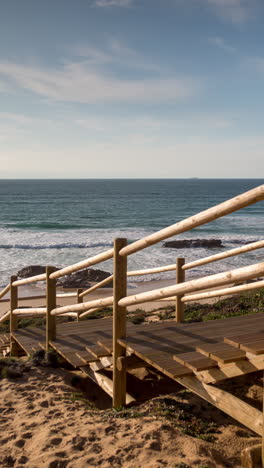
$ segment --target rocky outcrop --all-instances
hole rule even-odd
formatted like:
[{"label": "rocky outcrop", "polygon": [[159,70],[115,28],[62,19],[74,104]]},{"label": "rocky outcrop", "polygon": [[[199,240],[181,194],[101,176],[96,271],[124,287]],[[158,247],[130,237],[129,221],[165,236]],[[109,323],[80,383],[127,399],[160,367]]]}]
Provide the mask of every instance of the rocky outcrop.
[{"label": "rocky outcrop", "polygon": [[[46,272],[46,266],[36,265],[32,265],[25,267],[18,271],[17,276],[20,278],[26,278],[42,274]],[[58,269],[60,268],[55,268]]]},{"label": "rocky outcrop", "polygon": [[[111,274],[101,270],[93,269],[85,269],[71,274],[61,278],[57,282],[58,285],[65,288],[88,288],[91,286],[91,282],[99,282],[105,279]],[[106,287],[112,287],[112,281],[105,286]]]},{"label": "rocky outcrop", "polygon": [[181,240],[176,240],[165,242],[163,245],[163,247],[179,249],[184,248],[215,248],[224,247],[221,240],[219,239],[179,239]]},{"label": "rocky outcrop", "polygon": [[[57,285],[66,288],[88,288],[92,285],[90,283],[99,282],[110,276],[110,273],[97,269],[89,269],[89,268],[71,274],[58,279],[57,281]],[[47,267],[39,265],[31,265],[20,270],[16,275],[20,278],[26,278],[37,275],[45,273]],[[112,287],[112,282],[111,282],[104,286],[107,287]],[[60,269],[56,267],[56,270]]]}]

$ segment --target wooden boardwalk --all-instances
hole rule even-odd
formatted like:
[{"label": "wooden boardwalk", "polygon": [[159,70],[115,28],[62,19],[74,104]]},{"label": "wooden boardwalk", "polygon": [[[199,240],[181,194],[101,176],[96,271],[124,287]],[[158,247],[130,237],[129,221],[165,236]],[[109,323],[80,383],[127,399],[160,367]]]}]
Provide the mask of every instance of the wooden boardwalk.
[{"label": "wooden boardwalk", "polygon": [[[120,372],[141,367],[152,367],[195,393],[234,418],[261,436],[263,429],[263,417],[261,412],[235,396],[217,386],[218,382],[264,369],[264,312],[252,315],[242,316],[226,319],[188,324],[178,323],[175,320],[135,325],[128,322],[126,336],[118,340],[125,354],[117,359],[117,368]],[[50,341],[50,346],[76,369],[80,369],[112,397],[114,393],[113,376],[114,366],[112,329],[113,325],[112,318],[76,322],[60,323],[57,327],[56,339]],[[39,349],[45,349],[46,332],[44,327],[19,329],[12,332],[12,338],[28,356]],[[125,389],[125,403],[130,404],[136,400]],[[6,340],[6,336],[2,336],[0,340]]]},{"label": "wooden boardwalk", "polygon": [[[194,373],[223,369],[229,364],[235,364],[239,376],[239,368],[247,368],[252,372],[255,366],[248,366],[258,355],[258,362],[264,353],[264,313],[257,314],[213,321],[187,324],[168,321],[135,325],[128,323],[126,338],[118,340],[120,344],[127,349],[129,355],[133,354],[148,365],[153,367],[173,379]],[[58,324],[56,340],[50,341],[50,346],[70,363],[73,367],[78,368],[99,361],[102,357],[112,356],[112,318]],[[25,353],[29,355],[41,348],[45,348],[45,327],[19,329],[11,335]]]}]

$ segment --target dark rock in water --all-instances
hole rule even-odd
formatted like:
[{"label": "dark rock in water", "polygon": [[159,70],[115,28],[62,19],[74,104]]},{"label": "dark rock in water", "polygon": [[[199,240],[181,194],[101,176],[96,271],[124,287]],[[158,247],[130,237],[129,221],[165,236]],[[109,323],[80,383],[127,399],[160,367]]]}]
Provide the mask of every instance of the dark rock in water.
[{"label": "dark rock in water", "polygon": [[162,247],[181,249],[182,248],[215,248],[224,247],[221,240],[219,239],[183,239],[185,240],[180,239],[182,240],[176,240],[165,242]]},{"label": "dark rock in water", "polygon": [[[88,268],[65,276],[57,280],[57,285],[66,288],[73,288],[71,289],[80,288],[88,288],[91,286],[91,282],[99,282],[105,279],[110,276],[110,273],[97,269],[90,269]],[[26,278],[42,274],[46,272],[46,266],[36,265],[32,265],[24,268],[20,270],[16,275],[20,278]],[[112,287],[112,281],[106,285],[103,287]],[[61,268],[55,267],[56,271]]]},{"label": "dark rock in water", "polygon": [[[110,276],[110,273],[101,270],[93,269],[88,269],[83,270],[79,271],[58,279],[57,284],[62,287],[67,288],[88,288],[91,286],[90,282],[99,282],[105,279]],[[112,287],[112,282],[111,282],[104,286],[107,287]]]},{"label": "dark rock in water", "polygon": [[[18,271],[17,276],[20,278],[26,278],[42,274],[46,272],[46,266],[36,265],[32,265],[25,267]],[[55,267],[57,271],[60,268]]]}]

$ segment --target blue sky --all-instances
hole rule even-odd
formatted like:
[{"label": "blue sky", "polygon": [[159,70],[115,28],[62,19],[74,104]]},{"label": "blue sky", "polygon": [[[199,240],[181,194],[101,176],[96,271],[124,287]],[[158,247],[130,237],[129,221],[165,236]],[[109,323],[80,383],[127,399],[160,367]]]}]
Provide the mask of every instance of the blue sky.
[{"label": "blue sky", "polygon": [[264,175],[264,112],[263,108],[264,86],[264,0],[45,0],[13,0],[8,2],[0,0],[0,150],[1,178],[67,177],[114,177],[247,177],[258,178]]}]

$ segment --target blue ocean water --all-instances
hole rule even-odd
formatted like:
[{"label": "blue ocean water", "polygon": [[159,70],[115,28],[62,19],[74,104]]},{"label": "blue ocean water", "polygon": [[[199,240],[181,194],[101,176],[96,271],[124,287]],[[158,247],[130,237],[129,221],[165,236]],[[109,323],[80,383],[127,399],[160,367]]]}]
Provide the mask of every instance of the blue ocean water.
[{"label": "blue ocean water", "polygon": [[[31,264],[49,264],[64,266],[98,253],[110,247],[114,237],[123,236],[133,241],[221,202],[264,183],[264,179],[254,180],[239,179],[213,180],[204,179],[140,180],[91,180],[0,180],[0,285],[5,284],[9,276],[23,266]],[[259,203],[187,233],[182,234],[177,238],[221,238],[227,250],[241,243],[246,243],[263,238],[264,218],[264,202]],[[162,243],[129,257],[129,269],[151,267],[174,263],[176,256],[184,256],[189,261],[215,253],[213,249],[183,249],[175,250],[162,248]],[[264,257],[261,250],[218,263],[204,266],[191,273],[193,275],[218,271],[253,263]],[[98,268],[112,271],[112,262],[110,260]],[[163,274],[164,279],[171,274]]]}]

